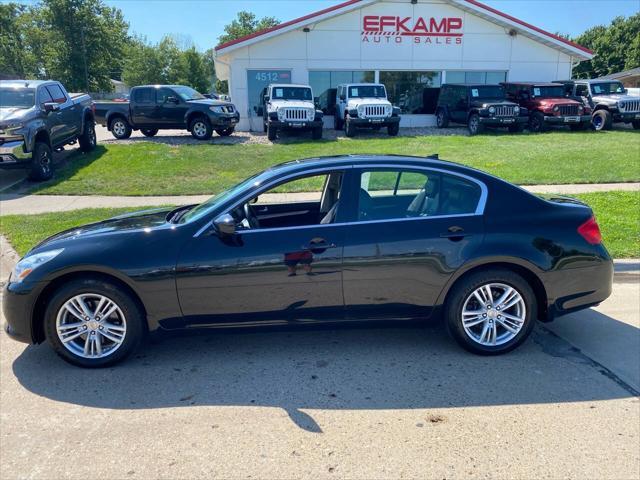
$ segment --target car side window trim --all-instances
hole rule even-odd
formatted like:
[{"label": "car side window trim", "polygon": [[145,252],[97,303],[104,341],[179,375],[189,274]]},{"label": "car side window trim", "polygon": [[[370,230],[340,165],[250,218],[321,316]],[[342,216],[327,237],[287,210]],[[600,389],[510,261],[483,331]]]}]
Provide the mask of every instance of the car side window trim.
[{"label": "car side window trim", "polygon": [[[298,229],[307,229],[342,226],[410,221],[422,221],[436,219],[456,218],[482,216],[484,213],[488,196],[488,189],[485,183],[468,175],[435,167],[425,167],[409,164],[364,164],[362,165],[351,165],[310,170],[303,173],[299,172],[284,176],[262,186],[256,191],[244,196],[238,201],[223,209],[225,211],[230,211],[263,192],[291,178],[306,176],[315,173],[329,173],[333,171],[354,169],[361,170],[369,168],[406,168],[429,172],[438,172],[463,178],[477,184],[481,190],[481,194],[475,213],[444,215],[437,215],[431,216],[359,221],[339,222],[328,224],[321,224],[300,226],[242,230],[241,234]],[[212,227],[214,219],[211,219],[194,234],[194,238],[201,235]]]}]

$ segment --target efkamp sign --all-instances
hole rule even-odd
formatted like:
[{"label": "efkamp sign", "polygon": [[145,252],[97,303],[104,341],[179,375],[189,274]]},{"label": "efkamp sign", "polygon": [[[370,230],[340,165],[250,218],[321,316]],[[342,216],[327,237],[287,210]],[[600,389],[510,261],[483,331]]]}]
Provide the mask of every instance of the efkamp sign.
[{"label": "efkamp sign", "polygon": [[440,18],[428,17],[413,17],[367,15],[363,17],[362,42],[374,44],[402,44],[407,41],[417,44],[450,45],[461,45],[463,36],[462,30],[463,20],[459,17],[444,17]]}]

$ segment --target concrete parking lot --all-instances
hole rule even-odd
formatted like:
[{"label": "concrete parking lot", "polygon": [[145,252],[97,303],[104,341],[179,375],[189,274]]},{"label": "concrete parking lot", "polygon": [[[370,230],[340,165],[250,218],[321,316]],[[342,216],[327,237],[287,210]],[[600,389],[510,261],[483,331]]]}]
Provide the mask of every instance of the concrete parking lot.
[{"label": "concrete parking lot", "polygon": [[523,347],[504,357],[482,358],[465,353],[452,343],[437,323],[421,328],[383,328],[370,326],[356,329],[218,333],[167,338],[146,345],[136,356],[121,366],[99,371],[79,370],[60,361],[48,346],[24,346],[0,334],[0,478],[341,478],[590,478],[631,479],[640,477],[640,402],[637,396],[640,358],[640,284],[636,266],[617,276],[613,296],[599,308],[563,318],[548,328],[540,327]]}]

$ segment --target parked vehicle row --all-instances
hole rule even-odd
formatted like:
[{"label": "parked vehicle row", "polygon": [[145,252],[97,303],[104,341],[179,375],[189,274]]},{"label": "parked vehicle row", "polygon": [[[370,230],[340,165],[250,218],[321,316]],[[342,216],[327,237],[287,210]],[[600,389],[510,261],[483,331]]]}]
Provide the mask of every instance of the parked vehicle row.
[{"label": "parked vehicle row", "polygon": [[28,169],[30,180],[43,181],[53,177],[53,152],[62,150],[65,146],[77,144],[84,153],[96,147],[95,114],[92,98],[86,94],[69,94],[61,83],[56,81],[8,80],[0,82],[0,169]]},{"label": "parked vehicle row", "polygon": [[233,133],[240,117],[233,103],[208,98],[190,87],[178,85],[135,86],[130,93],[130,100],[123,102],[101,101],[95,102],[95,116],[98,123],[108,128],[116,139],[125,139],[130,137],[133,130],[140,130],[146,137],[154,137],[161,129],[186,129],[198,140],[209,140],[214,131],[224,137]]}]

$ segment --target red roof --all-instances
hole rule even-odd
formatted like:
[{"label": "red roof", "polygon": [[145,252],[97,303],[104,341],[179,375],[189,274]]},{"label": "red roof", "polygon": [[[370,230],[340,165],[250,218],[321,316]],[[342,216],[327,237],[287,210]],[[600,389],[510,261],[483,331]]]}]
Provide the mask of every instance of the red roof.
[{"label": "red roof", "polygon": [[[363,0],[349,0],[328,8],[280,24],[270,28],[259,31],[219,45],[215,47],[216,51],[221,50],[257,37],[309,20],[358,3]],[[502,17],[510,21],[521,25],[538,33],[575,48],[592,55],[593,51],[569,40],[541,29],[519,19],[474,0],[463,0],[472,5],[483,9],[489,12]]]}]

